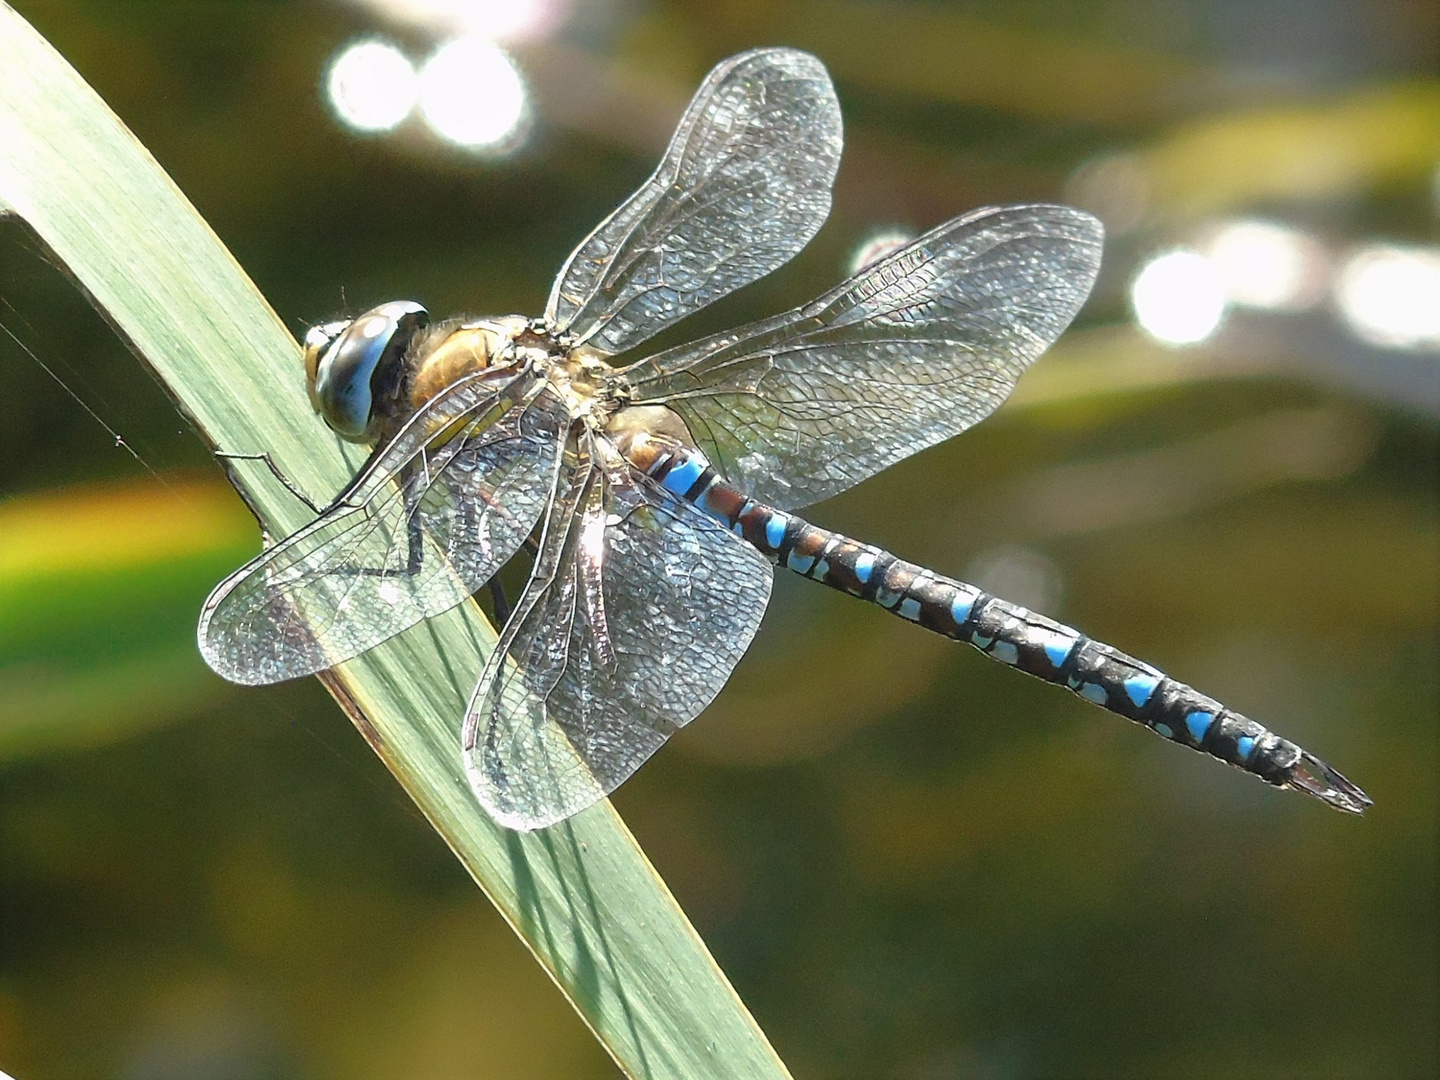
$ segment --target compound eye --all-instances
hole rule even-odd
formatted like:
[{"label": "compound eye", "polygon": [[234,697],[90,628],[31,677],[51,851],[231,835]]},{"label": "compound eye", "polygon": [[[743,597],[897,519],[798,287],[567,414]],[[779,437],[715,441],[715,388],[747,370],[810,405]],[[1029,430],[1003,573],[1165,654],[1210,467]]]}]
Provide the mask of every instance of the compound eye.
[{"label": "compound eye", "polygon": [[348,323],[331,323],[311,329],[305,339],[307,374],[313,404],[333,430],[347,438],[363,438],[375,415],[376,388],[399,364],[415,334],[428,323],[428,314],[421,305],[406,300],[384,304]]}]

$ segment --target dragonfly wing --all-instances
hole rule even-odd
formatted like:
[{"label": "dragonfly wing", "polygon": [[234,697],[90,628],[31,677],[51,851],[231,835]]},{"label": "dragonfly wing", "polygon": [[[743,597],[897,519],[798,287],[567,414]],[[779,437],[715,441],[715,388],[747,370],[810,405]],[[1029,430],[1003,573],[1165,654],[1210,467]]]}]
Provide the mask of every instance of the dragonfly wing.
[{"label": "dragonfly wing", "polygon": [[198,633],[202,654],[213,669],[232,681],[249,684],[269,683],[313,673],[355,656],[423,620],[462,603],[503,565],[531,532],[553,486],[570,413],[548,385],[521,378],[497,389],[495,378],[471,377],[447,389],[419,413],[316,521],[268,549],[219,585],[204,605]]},{"label": "dragonfly wing", "polygon": [[940,226],[807,305],[770,319],[656,355],[626,369],[638,402],[662,402],[679,413],[721,474],[756,498],[786,510],[819,501],[845,489],[915,452],[952,436],[987,416],[1008,396],[1022,373],[1068,326],[1091,290],[1100,262],[1103,234],[1099,221],[1082,212],[1061,206],[1034,205],[981,209]]},{"label": "dragonfly wing", "polygon": [[478,684],[466,721],[464,753],[472,787],[489,813],[506,826],[528,831],[555,823],[600,800],[630,775],[676,730],[698,715],[721,689],[752,638],[768,601],[773,571],[756,550],[686,502],[670,495],[642,475],[621,467],[609,473],[590,464],[577,470],[553,518],[533,577]]},{"label": "dragonfly wing", "polygon": [[783,265],[810,240],[827,216],[842,145],[841,114],[826,70],[815,57],[791,49],[751,50],[723,62],[711,72],[690,103],[655,174],[576,248],[555,281],[545,315],[555,329],[566,330],[611,355],[635,346],[671,324]]}]

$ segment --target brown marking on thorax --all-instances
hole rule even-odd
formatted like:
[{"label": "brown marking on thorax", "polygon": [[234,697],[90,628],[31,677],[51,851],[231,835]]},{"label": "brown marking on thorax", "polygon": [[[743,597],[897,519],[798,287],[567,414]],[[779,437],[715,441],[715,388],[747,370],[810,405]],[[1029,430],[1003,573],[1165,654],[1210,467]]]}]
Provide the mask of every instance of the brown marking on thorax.
[{"label": "brown marking on thorax", "polygon": [[438,394],[464,376],[488,367],[506,340],[494,328],[483,326],[462,328],[451,333],[431,352],[422,359],[414,374],[409,395],[412,409],[418,410]]}]

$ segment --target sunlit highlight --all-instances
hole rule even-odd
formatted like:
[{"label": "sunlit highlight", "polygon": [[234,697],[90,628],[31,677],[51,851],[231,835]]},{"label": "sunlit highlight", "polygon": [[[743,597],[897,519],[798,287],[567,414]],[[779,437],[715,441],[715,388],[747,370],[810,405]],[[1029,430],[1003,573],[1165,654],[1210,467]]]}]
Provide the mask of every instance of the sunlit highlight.
[{"label": "sunlit highlight", "polygon": [[899,228],[886,228],[871,232],[852,252],[848,265],[848,273],[852,275],[909,243],[914,239],[913,233]]},{"label": "sunlit highlight", "polygon": [[1226,282],[1220,270],[1212,261],[1193,251],[1177,250],[1156,257],[1143,267],[1132,283],[1130,293],[1132,308],[1141,327],[1154,338],[1168,344],[1193,344],[1203,341],[1216,331],[1223,319],[1226,305]]},{"label": "sunlit highlight", "polygon": [[597,515],[586,519],[580,533],[580,549],[586,559],[597,565],[603,563],[605,553],[606,517]]},{"label": "sunlit highlight", "polygon": [[416,74],[409,60],[394,47],[381,41],[367,40],[349,44],[331,62],[325,82],[326,96],[337,117],[350,128],[364,132],[381,132],[393,129],[409,114],[416,101],[417,87]]},{"label": "sunlit highlight", "polygon": [[384,17],[450,35],[477,35],[492,40],[512,43],[538,40],[551,35],[563,22],[569,7],[567,0],[361,0],[365,5]]},{"label": "sunlit highlight", "polygon": [[528,91],[516,66],[505,52],[488,40],[473,36],[452,40],[433,55],[420,72],[420,107],[427,122],[438,135],[456,145],[493,154],[511,153],[522,143],[529,120]]},{"label": "sunlit highlight", "polygon": [[1351,329],[1362,339],[1383,347],[1421,349],[1440,348],[1440,249],[1391,246],[1375,246],[1358,251],[1347,260],[1336,277],[1334,289],[1337,306]]},{"label": "sunlit highlight", "polygon": [[1260,309],[1287,311],[1305,310],[1318,302],[1324,297],[1327,278],[1327,256],[1318,242],[1301,231],[1271,222],[1252,220],[1230,222],[1218,229],[1205,247],[1205,255],[1218,269],[1224,279],[1227,297],[1233,304]]}]

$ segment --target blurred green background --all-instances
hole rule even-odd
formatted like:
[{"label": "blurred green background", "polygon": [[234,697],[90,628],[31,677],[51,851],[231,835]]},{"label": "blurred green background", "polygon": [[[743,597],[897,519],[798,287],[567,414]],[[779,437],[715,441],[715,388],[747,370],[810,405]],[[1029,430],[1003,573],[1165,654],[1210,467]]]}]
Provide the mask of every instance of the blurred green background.
[{"label": "blurred green background", "polygon": [[[810,512],[811,518],[1043,609],[1156,664],[1296,739],[1362,784],[1378,805],[1360,821],[1263,785],[875,610],[784,575],[758,641],[715,706],[616,795],[620,809],[796,1077],[1432,1077],[1437,1072],[1437,572],[1437,420],[1440,404],[1440,12],[1398,0],[1080,0],[1067,4],[576,0],[504,39],[530,93],[528,126],[499,153],[456,148],[414,114],[389,133],[347,129],[327,100],[327,66],[355,38],[383,38],[418,64],[457,31],[417,2],[17,3],[168,168],[297,334],[309,323],[401,296],[442,311],[538,313],[564,255],[651,170],[682,105],[711,63],[758,44],[814,50],[834,74],[848,132],[831,222],[794,264],[666,335],[665,344],[800,303],[845,275],[862,245],[884,231],[916,232],[980,204],[1041,199],[1076,202],[1101,214],[1111,233],[1101,285],[1074,329],[993,420]],[[208,675],[193,647],[193,620],[208,587],[259,547],[258,530],[166,397],[18,222],[0,224],[0,770],[0,1068],[21,1079],[610,1078],[617,1071],[316,683],[241,691]],[[1195,252],[1179,277],[1150,273],[1175,248]],[[523,4],[469,7],[482,29]]]}]

